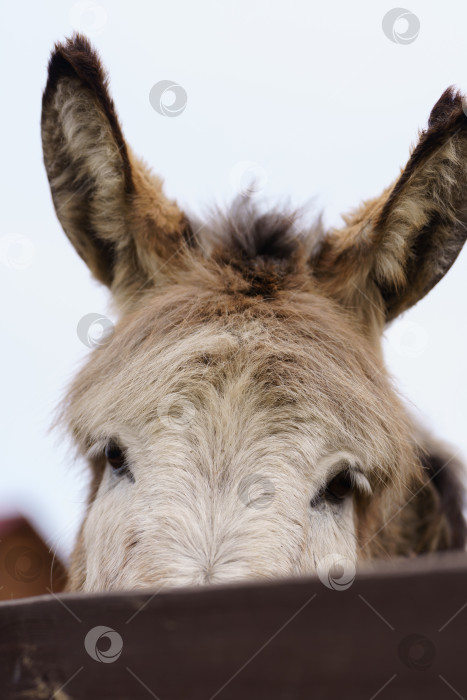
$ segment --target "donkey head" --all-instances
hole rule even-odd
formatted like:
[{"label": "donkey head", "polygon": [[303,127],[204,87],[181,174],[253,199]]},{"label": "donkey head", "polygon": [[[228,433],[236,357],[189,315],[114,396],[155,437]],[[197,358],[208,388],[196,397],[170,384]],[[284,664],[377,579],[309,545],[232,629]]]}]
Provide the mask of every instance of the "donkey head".
[{"label": "donkey head", "polygon": [[100,61],[84,37],[76,36],[53,52],[43,99],[42,132],[44,159],[57,214],[66,234],[95,277],[110,289],[120,314],[112,336],[94,351],[68,392],[62,416],[91,467],[92,483],[87,513],[72,557],[69,588],[91,591],[162,584],[188,584],[308,573],[339,555],[350,561],[378,555],[406,554],[452,544],[435,507],[436,495],[425,474],[412,426],[393,389],[381,359],[380,337],[386,323],[421,299],[449,269],[466,238],[467,124],[460,96],[449,88],[434,107],[428,124],[399,179],[381,195],[346,217],[344,228],[323,234],[317,226],[304,230],[282,213],[259,214],[247,199],[207,223],[193,221],[163,195],[161,183],[130,150],[123,137]]}]

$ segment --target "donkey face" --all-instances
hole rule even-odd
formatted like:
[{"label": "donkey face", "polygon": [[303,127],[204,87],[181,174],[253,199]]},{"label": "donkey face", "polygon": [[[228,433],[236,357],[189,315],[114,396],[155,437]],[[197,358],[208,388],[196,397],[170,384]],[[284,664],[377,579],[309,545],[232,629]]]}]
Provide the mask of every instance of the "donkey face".
[{"label": "donkey face", "polygon": [[110,288],[121,316],[109,341],[97,348],[71,387],[61,415],[93,468],[88,510],[72,557],[69,588],[89,591],[160,584],[187,584],[310,573],[339,555],[350,561],[379,554],[405,554],[452,544],[436,507],[436,495],[425,474],[410,423],[395,394],[382,364],[379,339],[385,324],[425,295],[452,265],[465,239],[466,122],[460,97],[449,90],[439,100],[406,168],[394,186],[346,218],[342,231],[298,230],[292,217],[276,213],[259,215],[247,200],[235,204],[230,213],[207,223],[191,221],[163,195],[161,183],[130,151],[123,137],[99,61],[84,38],[77,36],[53,52],[43,99],[42,133],[44,158],[56,210],[65,232],[96,278]]}]

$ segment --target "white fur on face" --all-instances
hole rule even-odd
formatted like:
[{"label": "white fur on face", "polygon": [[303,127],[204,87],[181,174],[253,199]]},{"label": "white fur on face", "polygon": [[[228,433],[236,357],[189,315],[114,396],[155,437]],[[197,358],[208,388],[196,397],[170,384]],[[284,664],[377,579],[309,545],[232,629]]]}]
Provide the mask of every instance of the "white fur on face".
[{"label": "white fur on face", "polygon": [[[91,453],[101,453],[111,437],[125,450],[133,479],[115,475],[107,463],[81,533],[85,573],[83,590],[94,591],[160,585],[185,585],[298,575],[315,571],[322,558],[338,554],[353,562],[357,557],[354,504],[351,496],[336,504],[321,495],[327,484],[341,470],[349,466],[359,492],[371,491],[366,475],[394,459],[386,425],[377,426],[372,415],[382,409],[378,397],[368,393],[363,411],[373,422],[371,431],[358,415],[359,432],[351,431],[331,409],[332,394],[326,397],[326,363],[333,367],[335,390],[342,394],[345,383],[353,381],[347,368],[341,366],[332,353],[321,352],[316,360],[323,373],[321,379],[307,368],[306,375],[299,368],[310,352],[278,336],[273,339],[260,322],[253,321],[234,333],[213,323],[201,326],[174,342],[169,333],[150,343],[140,343],[129,367],[124,361],[106,378],[98,368],[71,403],[74,432],[85,431]],[[349,383],[346,396],[349,404],[364,400],[361,384],[354,398]],[[105,347],[100,354],[105,366]],[[265,364],[265,347],[270,358]]]},{"label": "white fur on face", "polygon": [[[299,451],[290,436],[269,437],[265,431],[266,416],[258,416],[249,438],[241,431],[245,438],[242,446],[231,444],[222,452],[213,453],[212,447],[216,440],[208,421],[201,439],[199,423],[185,429],[185,434],[164,427],[154,435],[153,443],[146,451],[137,449],[134,459],[130,448],[129,457],[134,483],[124,476],[115,476],[108,465],[85,525],[84,536],[88,562],[85,589],[91,591],[159,584],[182,585],[225,582],[243,579],[294,575],[314,571],[320,559],[333,552],[355,561],[356,555],[352,499],[333,505],[323,497],[312,503],[330,477],[330,456],[324,460],[315,460],[319,441],[305,438]],[[225,398],[217,406],[217,415],[229,418],[230,409]],[[308,446],[309,460],[304,464],[301,449]],[[200,423],[207,417],[200,416]],[[334,463],[341,464],[339,457]]]}]

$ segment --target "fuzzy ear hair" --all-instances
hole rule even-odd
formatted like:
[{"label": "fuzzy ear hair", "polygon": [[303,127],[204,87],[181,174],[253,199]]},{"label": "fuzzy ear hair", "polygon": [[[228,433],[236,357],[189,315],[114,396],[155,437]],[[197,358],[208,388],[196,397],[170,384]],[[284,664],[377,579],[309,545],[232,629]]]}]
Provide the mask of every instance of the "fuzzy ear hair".
[{"label": "fuzzy ear hair", "polygon": [[164,196],[161,183],[144,164],[133,156],[124,139],[113,102],[108,93],[107,78],[98,57],[85,37],[76,35],[65,43],[56,45],[49,63],[47,84],[43,95],[41,128],[44,160],[57,215],[66,234],[95,277],[111,288],[115,295],[123,299],[137,293],[138,289],[156,282],[168,272],[167,261],[172,265],[177,263],[177,252],[181,252],[189,239],[189,229],[185,217],[176,205]]},{"label": "fuzzy ear hair", "polygon": [[467,117],[464,111],[465,101],[453,88],[447,88],[432,110],[427,129],[420,134],[419,141],[399,179],[378,198],[367,202],[344,219],[346,226],[341,229],[331,231],[311,264],[315,275],[329,293],[365,316],[376,316],[380,324],[389,321],[424,297],[447,272],[460,252],[467,235]]}]

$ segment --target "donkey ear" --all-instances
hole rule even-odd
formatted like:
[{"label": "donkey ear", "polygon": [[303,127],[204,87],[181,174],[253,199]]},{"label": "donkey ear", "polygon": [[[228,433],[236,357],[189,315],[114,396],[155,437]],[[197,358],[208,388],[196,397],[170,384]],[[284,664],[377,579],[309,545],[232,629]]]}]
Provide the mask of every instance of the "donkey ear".
[{"label": "donkey ear", "polygon": [[41,128],[44,160],[57,215],[67,236],[97,279],[110,287],[115,294],[126,296],[136,293],[137,289],[152,282],[166,261],[183,248],[187,231],[187,223],[181,211],[163,195],[161,181],[133,156],[124,139],[112,100],[107,90],[107,79],[98,57],[85,37],[76,35],[64,44],[56,46],[49,63],[47,85],[43,95]]},{"label": "donkey ear", "polygon": [[390,321],[424,297],[445,274],[458,256],[467,235],[467,118],[463,111],[464,99],[450,87],[441,97],[432,110],[426,130],[420,134],[419,141],[399,179],[378,198],[366,203],[344,219],[346,227],[332,231],[324,241],[312,264],[316,276],[331,295],[359,310],[362,316],[376,316],[378,322]]}]

